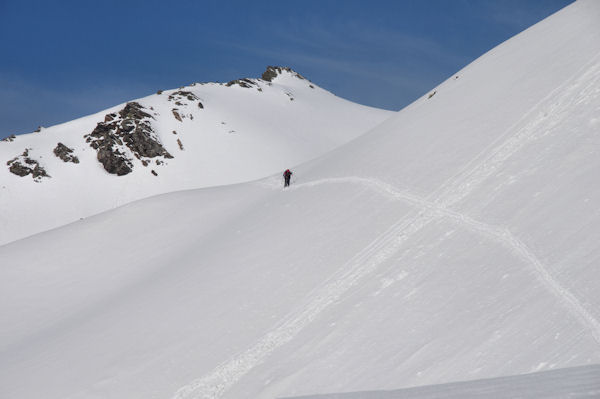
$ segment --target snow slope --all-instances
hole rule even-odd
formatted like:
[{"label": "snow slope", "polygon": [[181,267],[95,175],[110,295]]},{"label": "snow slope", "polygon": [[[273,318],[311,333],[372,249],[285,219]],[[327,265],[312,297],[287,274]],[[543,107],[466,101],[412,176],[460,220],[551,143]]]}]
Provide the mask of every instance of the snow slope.
[{"label": "snow slope", "polygon": [[282,191],[279,175],[249,183],[172,193],[145,199],[0,248],[0,341],[0,393],[7,398],[278,398],[342,392],[379,391],[505,376],[600,363],[600,205],[600,134],[600,2],[580,0],[489,52],[408,107],[358,139],[297,168],[292,188]]},{"label": "snow slope", "polygon": [[525,398],[529,399],[594,398],[600,397],[600,366],[583,366],[528,374],[445,384],[397,390],[314,395],[286,399],[464,399],[485,398],[504,399]]},{"label": "snow slope", "polygon": [[[99,113],[45,129],[40,132],[17,136],[13,141],[0,142],[0,205],[0,244],[69,223],[141,198],[177,190],[229,184],[261,178],[316,157],[364,133],[393,113],[356,104],[342,99],[320,88],[291,70],[270,66],[271,75],[267,79],[247,79],[238,84],[199,83],[136,100],[150,116],[150,124],[159,141],[173,158],[145,158],[151,165],[144,167],[128,148],[123,148],[133,165],[133,172],[123,176],[108,173],[97,159],[97,153],[84,138],[109,114],[119,112],[126,104],[121,104]],[[51,177],[36,180],[30,175],[20,177],[10,172],[7,163],[29,148],[29,158],[38,162]],[[72,149],[80,163],[64,162],[52,153],[59,142]]]}]

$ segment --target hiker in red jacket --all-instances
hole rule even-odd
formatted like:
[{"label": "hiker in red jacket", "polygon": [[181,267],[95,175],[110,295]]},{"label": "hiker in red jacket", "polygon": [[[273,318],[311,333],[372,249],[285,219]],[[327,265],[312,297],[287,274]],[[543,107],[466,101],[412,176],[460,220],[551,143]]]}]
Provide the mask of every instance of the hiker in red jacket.
[{"label": "hiker in red jacket", "polygon": [[284,182],[284,187],[288,187],[290,185],[290,181],[292,174],[292,173],[288,168],[283,174],[284,179],[285,183]]}]

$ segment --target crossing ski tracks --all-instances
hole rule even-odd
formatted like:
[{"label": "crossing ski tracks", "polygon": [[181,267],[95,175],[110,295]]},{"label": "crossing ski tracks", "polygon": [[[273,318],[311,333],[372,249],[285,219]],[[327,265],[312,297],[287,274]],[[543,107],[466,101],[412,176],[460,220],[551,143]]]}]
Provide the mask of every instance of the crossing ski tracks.
[{"label": "crossing ski tracks", "polygon": [[398,190],[386,183],[374,179],[358,177],[340,177],[295,184],[289,190],[295,190],[333,183],[355,183],[365,185],[393,198],[407,202],[417,207],[397,221],[387,230],[349,260],[321,286],[302,308],[293,312],[278,325],[247,350],[216,367],[213,371],[179,389],[172,399],[219,399],[228,389],[280,347],[293,339],[304,328],[324,311],[335,303],[349,290],[383,263],[392,257],[410,237],[435,220],[446,217],[458,224],[496,240],[511,250],[530,265],[538,278],[590,332],[594,339],[600,344],[600,324],[581,302],[552,276],[546,267],[525,244],[504,227],[492,226],[475,220],[463,214],[448,209],[466,198],[510,158],[527,145],[546,135],[578,101],[577,92],[584,92],[597,83],[600,78],[599,54],[595,54],[585,66],[550,92],[509,129],[427,197],[423,198]]}]

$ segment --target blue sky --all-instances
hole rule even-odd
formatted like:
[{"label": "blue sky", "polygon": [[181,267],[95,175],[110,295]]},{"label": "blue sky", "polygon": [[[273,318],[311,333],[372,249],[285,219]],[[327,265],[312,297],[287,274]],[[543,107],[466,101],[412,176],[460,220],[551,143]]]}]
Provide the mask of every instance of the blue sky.
[{"label": "blue sky", "polygon": [[226,81],[241,77],[259,77],[267,65],[288,65],[321,86],[340,96],[363,104],[395,110],[400,109],[488,50],[572,2],[568,0],[406,0],[210,1],[126,1],[56,1],[0,0],[0,137],[33,131],[38,125],[48,126],[83,116],[131,99],[198,81]]}]

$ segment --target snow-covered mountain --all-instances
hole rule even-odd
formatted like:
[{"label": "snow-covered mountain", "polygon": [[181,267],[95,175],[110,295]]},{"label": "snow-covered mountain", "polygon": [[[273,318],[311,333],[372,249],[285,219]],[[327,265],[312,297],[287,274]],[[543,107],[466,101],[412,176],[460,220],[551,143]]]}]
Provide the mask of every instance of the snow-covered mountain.
[{"label": "snow-covered mountain", "polygon": [[339,98],[317,86],[289,68],[268,67],[260,79],[238,79],[225,84],[201,83],[165,91],[102,111],[96,114],[24,135],[9,136],[0,145],[0,198],[0,244],[63,225],[141,198],[177,190],[229,184],[261,178],[316,157],[362,134],[394,113],[356,104]]},{"label": "snow-covered mountain", "polygon": [[[589,0],[576,2],[487,53],[363,136],[295,169],[296,180],[290,189],[282,190],[279,175],[253,182],[172,193],[141,200],[69,225],[0,247],[0,391],[5,398],[277,398],[366,391],[379,391],[513,375],[600,363],[600,180],[600,2]],[[595,378],[597,368],[585,368],[581,378]]]}]

